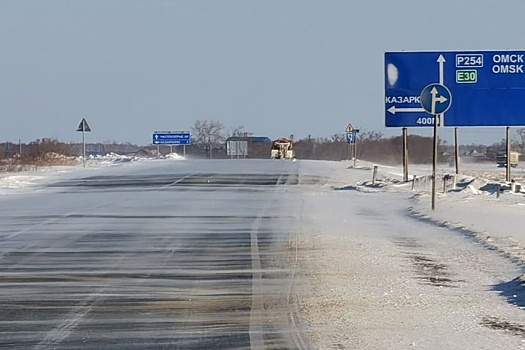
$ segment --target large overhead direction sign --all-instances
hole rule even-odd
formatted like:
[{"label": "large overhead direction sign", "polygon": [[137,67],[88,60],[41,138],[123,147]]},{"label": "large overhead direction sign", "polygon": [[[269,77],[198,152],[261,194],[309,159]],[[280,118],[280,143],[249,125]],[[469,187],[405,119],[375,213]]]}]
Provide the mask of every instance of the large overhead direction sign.
[{"label": "large overhead direction sign", "polygon": [[433,126],[433,115],[441,115],[440,125],[453,127],[470,126],[525,126],[525,51],[463,51],[461,52],[385,52],[385,126],[390,127],[416,127]]},{"label": "large overhead direction sign", "polygon": [[189,132],[174,132],[168,131],[164,132],[160,131],[155,131],[152,136],[152,143],[155,145],[191,145],[191,136]]}]

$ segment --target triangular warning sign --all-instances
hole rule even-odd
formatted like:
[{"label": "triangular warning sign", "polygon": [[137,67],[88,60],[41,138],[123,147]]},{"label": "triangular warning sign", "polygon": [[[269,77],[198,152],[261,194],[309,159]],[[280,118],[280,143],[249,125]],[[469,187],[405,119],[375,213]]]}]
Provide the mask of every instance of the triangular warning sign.
[{"label": "triangular warning sign", "polygon": [[350,133],[353,132],[354,128],[353,128],[352,124],[349,123],[345,130],[346,133]]},{"label": "triangular warning sign", "polygon": [[91,130],[85,118],[83,118],[78,127],[76,131],[91,132]]}]

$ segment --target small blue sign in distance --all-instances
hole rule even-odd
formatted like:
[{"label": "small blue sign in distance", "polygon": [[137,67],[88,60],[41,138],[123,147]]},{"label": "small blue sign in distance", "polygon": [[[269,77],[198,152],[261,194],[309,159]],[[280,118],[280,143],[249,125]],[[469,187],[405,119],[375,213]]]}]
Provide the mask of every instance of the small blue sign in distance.
[{"label": "small blue sign in distance", "polygon": [[[431,89],[422,95],[424,88],[434,83],[438,91],[440,86],[445,87],[448,93],[443,89],[435,95],[436,114],[443,108],[444,114],[440,121],[442,126],[458,127],[465,126],[525,126],[525,51],[461,51],[457,52],[385,52],[385,126],[390,127],[417,127],[432,126],[432,98]],[[448,102],[442,102],[440,96],[447,98]],[[422,101],[421,96],[426,96],[428,100]]]},{"label": "small blue sign in distance", "polygon": [[191,145],[191,137],[190,133],[186,132],[173,132],[167,133],[155,132],[152,136],[152,143],[155,145]]},{"label": "small blue sign in distance", "polygon": [[356,142],[356,132],[349,132],[351,133],[346,133],[346,135],[347,143],[351,144],[355,144]]}]

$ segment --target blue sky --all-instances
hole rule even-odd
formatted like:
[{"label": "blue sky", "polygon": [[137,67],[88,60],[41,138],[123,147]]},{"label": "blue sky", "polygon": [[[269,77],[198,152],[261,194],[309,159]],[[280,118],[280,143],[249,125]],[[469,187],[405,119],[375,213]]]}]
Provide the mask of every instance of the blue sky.
[{"label": "blue sky", "polygon": [[[377,1],[369,0],[340,1],[276,0],[259,1],[239,0],[135,1],[131,0],[111,1],[38,1],[0,0],[0,141],[26,142],[46,136],[65,141],[79,141],[80,135],[74,131],[84,116],[93,130],[88,136],[88,141],[111,141],[149,144],[154,130],[189,130],[197,119],[220,120],[227,128],[241,126],[257,135],[275,138],[294,134],[296,138],[324,137],[343,132],[348,122],[366,131],[379,131],[389,136],[401,134],[401,130],[384,128],[384,93],[383,56],[385,51],[412,50],[519,50],[525,36],[525,28],[522,24],[525,0],[484,1],[464,0],[423,1],[419,0]],[[504,128],[461,129],[460,136],[463,143],[492,143],[504,137]],[[439,133],[452,142],[452,129],[442,129]],[[409,133],[430,135],[430,130],[409,129]]]}]

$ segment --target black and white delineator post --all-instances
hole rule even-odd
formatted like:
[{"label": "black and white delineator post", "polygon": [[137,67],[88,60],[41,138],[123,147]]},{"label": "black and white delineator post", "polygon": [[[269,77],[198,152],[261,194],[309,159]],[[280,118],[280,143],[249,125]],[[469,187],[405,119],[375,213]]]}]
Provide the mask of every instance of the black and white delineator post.
[{"label": "black and white delineator post", "polygon": [[85,132],[91,132],[91,130],[85,118],[83,118],[80,123],[76,131],[82,132],[83,155],[83,165],[85,168],[86,164],[86,151],[85,136]]}]

